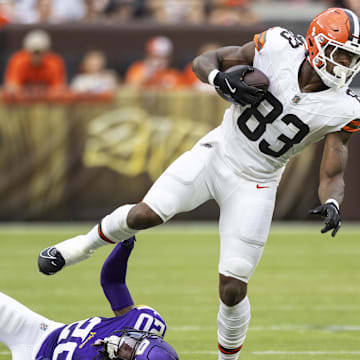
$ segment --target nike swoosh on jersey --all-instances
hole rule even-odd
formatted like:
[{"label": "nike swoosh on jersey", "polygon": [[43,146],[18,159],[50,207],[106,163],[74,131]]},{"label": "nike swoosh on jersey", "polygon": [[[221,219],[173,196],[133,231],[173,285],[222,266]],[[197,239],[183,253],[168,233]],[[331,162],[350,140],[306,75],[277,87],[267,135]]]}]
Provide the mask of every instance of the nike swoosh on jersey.
[{"label": "nike swoosh on jersey", "polygon": [[256,186],[257,189],[269,188],[269,186],[260,186],[258,183]]}]

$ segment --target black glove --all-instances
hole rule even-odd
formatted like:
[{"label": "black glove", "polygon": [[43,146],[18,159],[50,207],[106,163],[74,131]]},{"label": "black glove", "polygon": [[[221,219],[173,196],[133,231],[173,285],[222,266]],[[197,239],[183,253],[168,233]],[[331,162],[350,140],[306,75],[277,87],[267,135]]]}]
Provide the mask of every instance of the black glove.
[{"label": "black glove", "polygon": [[65,265],[65,261],[63,257],[59,251],[54,247],[49,247],[41,251],[38,257],[38,266],[39,272],[40,272],[46,275],[52,275],[61,270]]},{"label": "black glove", "polygon": [[338,208],[334,203],[330,202],[319,206],[309,211],[311,215],[312,214],[319,215],[325,218],[325,225],[323,229],[321,229],[321,233],[324,233],[332,229],[333,229],[331,236],[334,237],[340,228],[341,227],[341,223],[340,212]]},{"label": "black glove", "polygon": [[230,97],[243,106],[247,104],[254,105],[260,102],[265,95],[265,91],[257,88],[253,86],[248,86],[243,80],[246,73],[254,71],[253,67],[244,65],[242,69],[226,72],[218,72],[215,77],[213,82],[216,87],[224,94]]}]

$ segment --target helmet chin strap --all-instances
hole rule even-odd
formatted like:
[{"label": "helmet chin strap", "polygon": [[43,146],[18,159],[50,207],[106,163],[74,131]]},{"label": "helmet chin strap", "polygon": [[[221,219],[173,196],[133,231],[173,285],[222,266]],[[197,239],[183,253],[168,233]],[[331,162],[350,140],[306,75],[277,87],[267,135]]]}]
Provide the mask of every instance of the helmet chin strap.
[{"label": "helmet chin strap", "polygon": [[338,66],[334,66],[333,70],[336,77],[340,79],[340,81],[337,87],[342,87],[344,86],[346,82],[347,74],[346,70],[345,70]]}]

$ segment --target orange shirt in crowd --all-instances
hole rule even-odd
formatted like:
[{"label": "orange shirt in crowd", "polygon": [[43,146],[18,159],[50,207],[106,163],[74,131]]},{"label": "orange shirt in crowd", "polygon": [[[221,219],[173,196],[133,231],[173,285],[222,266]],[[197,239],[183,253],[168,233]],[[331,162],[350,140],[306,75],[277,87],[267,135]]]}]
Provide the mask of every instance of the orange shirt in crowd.
[{"label": "orange shirt in crowd", "polygon": [[31,63],[31,54],[24,50],[22,50],[14,54],[10,59],[8,63],[5,75],[5,85],[13,85],[21,87],[42,86],[48,87],[53,89],[64,86],[66,76],[64,63],[61,57],[52,52],[46,52],[43,56],[39,65],[35,66]]},{"label": "orange shirt in crowd", "polygon": [[4,15],[1,12],[0,15],[0,28],[4,27],[4,26],[9,24],[10,22],[8,18]]},{"label": "orange shirt in crowd", "polygon": [[147,64],[143,61],[139,61],[131,65],[128,70],[125,76],[125,80],[126,84],[133,85],[141,85],[148,88],[154,88],[175,89],[181,87],[183,84],[182,74],[177,70],[173,68],[169,68],[158,70],[149,75],[146,74],[147,70]]},{"label": "orange shirt in crowd", "polygon": [[195,74],[192,69],[192,62],[190,62],[185,68],[183,73],[184,79],[185,84],[188,86],[192,86],[201,82]]},{"label": "orange shirt in crowd", "polygon": [[213,92],[214,88],[210,85],[207,83],[201,81],[195,74],[192,69],[192,62],[191,62],[184,68],[183,73],[183,82],[185,87],[186,85],[189,89],[190,88],[202,91]]}]

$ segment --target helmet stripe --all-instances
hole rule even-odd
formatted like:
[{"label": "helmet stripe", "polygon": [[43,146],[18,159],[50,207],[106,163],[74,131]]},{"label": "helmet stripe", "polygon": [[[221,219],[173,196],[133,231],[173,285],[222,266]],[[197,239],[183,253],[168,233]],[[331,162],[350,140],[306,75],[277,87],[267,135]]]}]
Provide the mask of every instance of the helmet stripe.
[{"label": "helmet stripe", "polygon": [[359,45],[359,34],[360,28],[359,19],[356,14],[351,11],[347,9],[344,9],[349,19],[350,29],[349,28],[350,33],[349,36],[349,40],[355,40]]}]

